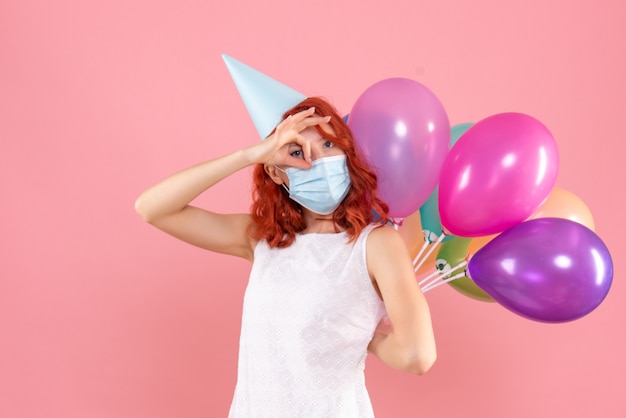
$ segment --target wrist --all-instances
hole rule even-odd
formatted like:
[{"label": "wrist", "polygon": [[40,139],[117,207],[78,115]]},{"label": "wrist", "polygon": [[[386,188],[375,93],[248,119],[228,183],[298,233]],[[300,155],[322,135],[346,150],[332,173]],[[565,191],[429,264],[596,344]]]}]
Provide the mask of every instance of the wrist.
[{"label": "wrist", "polygon": [[266,162],[262,159],[265,153],[262,148],[263,144],[262,143],[259,143],[246,147],[240,150],[241,154],[241,158],[242,158],[246,165],[264,164]]}]

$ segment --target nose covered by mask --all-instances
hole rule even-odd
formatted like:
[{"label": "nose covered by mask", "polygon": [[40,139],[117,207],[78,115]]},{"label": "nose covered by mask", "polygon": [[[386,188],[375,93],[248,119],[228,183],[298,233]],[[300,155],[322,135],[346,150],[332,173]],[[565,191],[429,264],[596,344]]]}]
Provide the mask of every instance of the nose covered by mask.
[{"label": "nose covered by mask", "polygon": [[345,154],[317,159],[313,162],[310,169],[303,169],[292,167],[285,169],[277,168],[286,173],[289,180],[289,189],[283,184],[291,199],[315,213],[322,215],[327,215],[333,212],[341,203],[349,191],[351,183],[347,167]]}]

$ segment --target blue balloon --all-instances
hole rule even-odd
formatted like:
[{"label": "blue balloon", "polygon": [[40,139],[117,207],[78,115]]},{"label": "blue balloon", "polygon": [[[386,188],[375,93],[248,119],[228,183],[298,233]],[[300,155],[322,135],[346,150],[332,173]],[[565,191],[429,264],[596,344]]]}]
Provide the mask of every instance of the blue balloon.
[{"label": "blue balloon", "polygon": [[460,123],[462,124],[458,124],[451,127],[451,138],[450,147],[454,146],[454,145],[459,139],[474,123]]},{"label": "blue balloon", "polygon": [[[425,240],[431,243],[436,241],[443,232],[439,214],[438,197],[438,185],[423,205],[419,209],[421,222]],[[474,123],[463,123],[451,126],[451,134],[450,147],[452,147],[458,140]],[[443,243],[451,237],[444,238]]]}]

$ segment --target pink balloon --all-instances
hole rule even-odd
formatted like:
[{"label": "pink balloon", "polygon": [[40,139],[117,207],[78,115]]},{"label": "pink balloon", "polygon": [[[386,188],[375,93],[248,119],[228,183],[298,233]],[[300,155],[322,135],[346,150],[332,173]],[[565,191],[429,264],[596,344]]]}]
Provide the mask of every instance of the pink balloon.
[{"label": "pink balloon", "polygon": [[504,231],[527,219],[549,194],[556,182],[559,160],[556,142],[547,128],[533,117],[519,113],[501,113],[489,117],[475,124],[465,132],[446,157],[442,170],[439,189],[439,204],[441,221],[446,230],[455,235],[470,237],[489,235]]},{"label": "pink balloon", "polygon": [[348,117],[348,122],[358,147],[376,171],[379,181],[378,189],[380,198],[390,206],[390,215],[394,217],[405,217],[415,212],[427,199],[437,184],[442,165],[449,148],[450,136],[450,124],[443,105],[431,91],[418,82],[403,78],[391,78],[380,81],[368,88],[356,101]]}]

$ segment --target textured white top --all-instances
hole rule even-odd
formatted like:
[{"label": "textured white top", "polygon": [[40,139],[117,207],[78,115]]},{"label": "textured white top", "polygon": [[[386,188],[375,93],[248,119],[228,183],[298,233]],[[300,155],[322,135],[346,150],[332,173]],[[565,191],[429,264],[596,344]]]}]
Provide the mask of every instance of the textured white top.
[{"label": "textured white top", "polygon": [[229,418],[296,418],[309,417],[332,418],[347,417],[352,418],[373,417],[372,406],[365,386],[364,371],[368,345],[378,323],[384,315],[384,306],[371,283],[366,264],[366,239],[373,226],[368,226],[354,244],[347,243],[348,236],[345,232],[333,234],[300,234],[289,248],[271,250],[265,241],[260,241],[255,250],[254,262],[245,294],[240,342],[238,378]]}]

